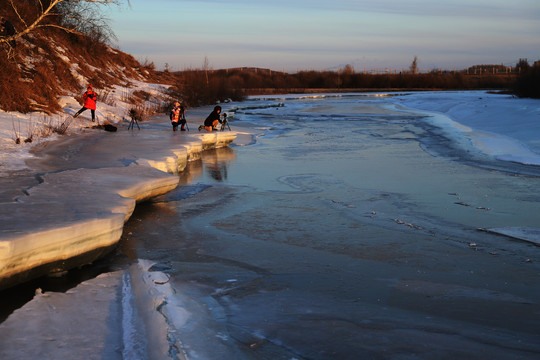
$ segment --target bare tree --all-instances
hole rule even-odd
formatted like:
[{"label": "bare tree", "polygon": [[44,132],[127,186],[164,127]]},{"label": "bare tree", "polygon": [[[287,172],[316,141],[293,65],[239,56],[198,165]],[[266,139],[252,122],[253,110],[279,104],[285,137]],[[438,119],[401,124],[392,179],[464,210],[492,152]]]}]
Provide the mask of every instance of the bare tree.
[{"label": "bare tree", "polygon": [[209,83],[208,73],[209,67],[209,61],[207,56],[205,56],[203,65],[205,73],[206,80],[207,86]]},{"label": "bare tree", "polygon": [[[94,5],[120,4],[124,0],[36,0],[36,4],[40,7],[37,15],[34,19],[26,20],[22,17],[14,0],[9,0],[11,6],[23,26],[22,30],[9,37],[4,37],[0,38],[0,43],[6,43],[9,47],[11,42],[37,29],[47,27],[58,28],[70,33],[91,35],[96,34],[103,35],[103,32],[94,32],[104,26],[103,17],[94,11],[85,11],[90,10],[89,6]],[[62,20],[59,22],[47,22],[46,18],[56,17]],[[125,0],[128,4],[130,0]]]},{"label": "bare tree", "polygon": [[418,72],[418,57],[416,56],[414,56],[414,58],[410,66],[410,72],[413,74],[417,74]]},{"label": "bare tree", "polygon": [[347,64],[342,70],[343,75],[351,75],[355,73],[355,69],[354,68],[351,64]]},{"label": "bare tree", "polygon": [[528,69],[529,71],[530,66],[527,59],[525,58],[520,58],[518,63],[516,65],[516,69],[519,73],[524,72],[526,72]]}]

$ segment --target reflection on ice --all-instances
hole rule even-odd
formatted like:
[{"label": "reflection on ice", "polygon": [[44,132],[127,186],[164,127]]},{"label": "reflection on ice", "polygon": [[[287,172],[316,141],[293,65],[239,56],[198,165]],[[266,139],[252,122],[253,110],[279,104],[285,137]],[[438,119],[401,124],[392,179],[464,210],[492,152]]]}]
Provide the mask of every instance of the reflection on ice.
[{"label": "reflection on ice", "polygon": [[230,148],[226,147],[227,148],[220,148],[207,151],[203,156],[202,160],[209,175],[215,180],[219,182],[225,181],[227,177],[229,163],[235,160],[236,156],[234,150]]}]

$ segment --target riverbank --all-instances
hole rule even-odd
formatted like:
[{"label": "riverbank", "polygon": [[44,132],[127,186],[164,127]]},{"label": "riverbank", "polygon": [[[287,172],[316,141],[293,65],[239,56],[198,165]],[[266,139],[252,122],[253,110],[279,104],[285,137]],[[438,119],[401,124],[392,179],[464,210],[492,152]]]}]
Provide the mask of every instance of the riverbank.
[{"label": "riverbank", "polygon": [[71,268],[90,263],[114,247],[120,238],[124,223],[132,214],[135,204],[172,190],[178,185],[178,173],[184,169],[188,161],[197,158],[203,150],[227,146],[237,137],[237,132],[196,133],[192,132],[172,132],[168,123],[160,118],[140,124],[141,130],[128,130],[122,126],[117,133],[108,133],[96,130],[41,145],[33,150],[40,156],[29,160],[30,169],[15,179],[7,176],[1,180],[3,184],[0,207],[0,288],[5,288],[41,275],[63,272]]}]

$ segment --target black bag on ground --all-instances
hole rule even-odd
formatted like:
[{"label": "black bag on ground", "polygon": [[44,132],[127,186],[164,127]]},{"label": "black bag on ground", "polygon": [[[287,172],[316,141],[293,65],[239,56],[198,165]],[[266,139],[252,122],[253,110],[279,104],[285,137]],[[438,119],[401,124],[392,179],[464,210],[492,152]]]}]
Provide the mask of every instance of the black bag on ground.
[{"label": "black bag on ground", "polygon": [[117,127],[113,125],[107,124],[106,123],[103,127],[105,131],[114,132],[116,132],[117,131]]}]

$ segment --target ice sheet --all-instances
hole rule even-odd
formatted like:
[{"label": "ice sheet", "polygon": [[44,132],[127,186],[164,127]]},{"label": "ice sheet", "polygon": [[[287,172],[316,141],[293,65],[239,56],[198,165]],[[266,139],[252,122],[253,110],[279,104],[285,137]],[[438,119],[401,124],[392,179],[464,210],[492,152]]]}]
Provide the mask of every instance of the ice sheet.
[{"label": "ice sheet", "polygon": [[540,246],[540,228],[524,227],[505,227],[503,228],[494,228],[480,229],[480,230],[498,234],[510,237],[516,239],[526,241]]}]

